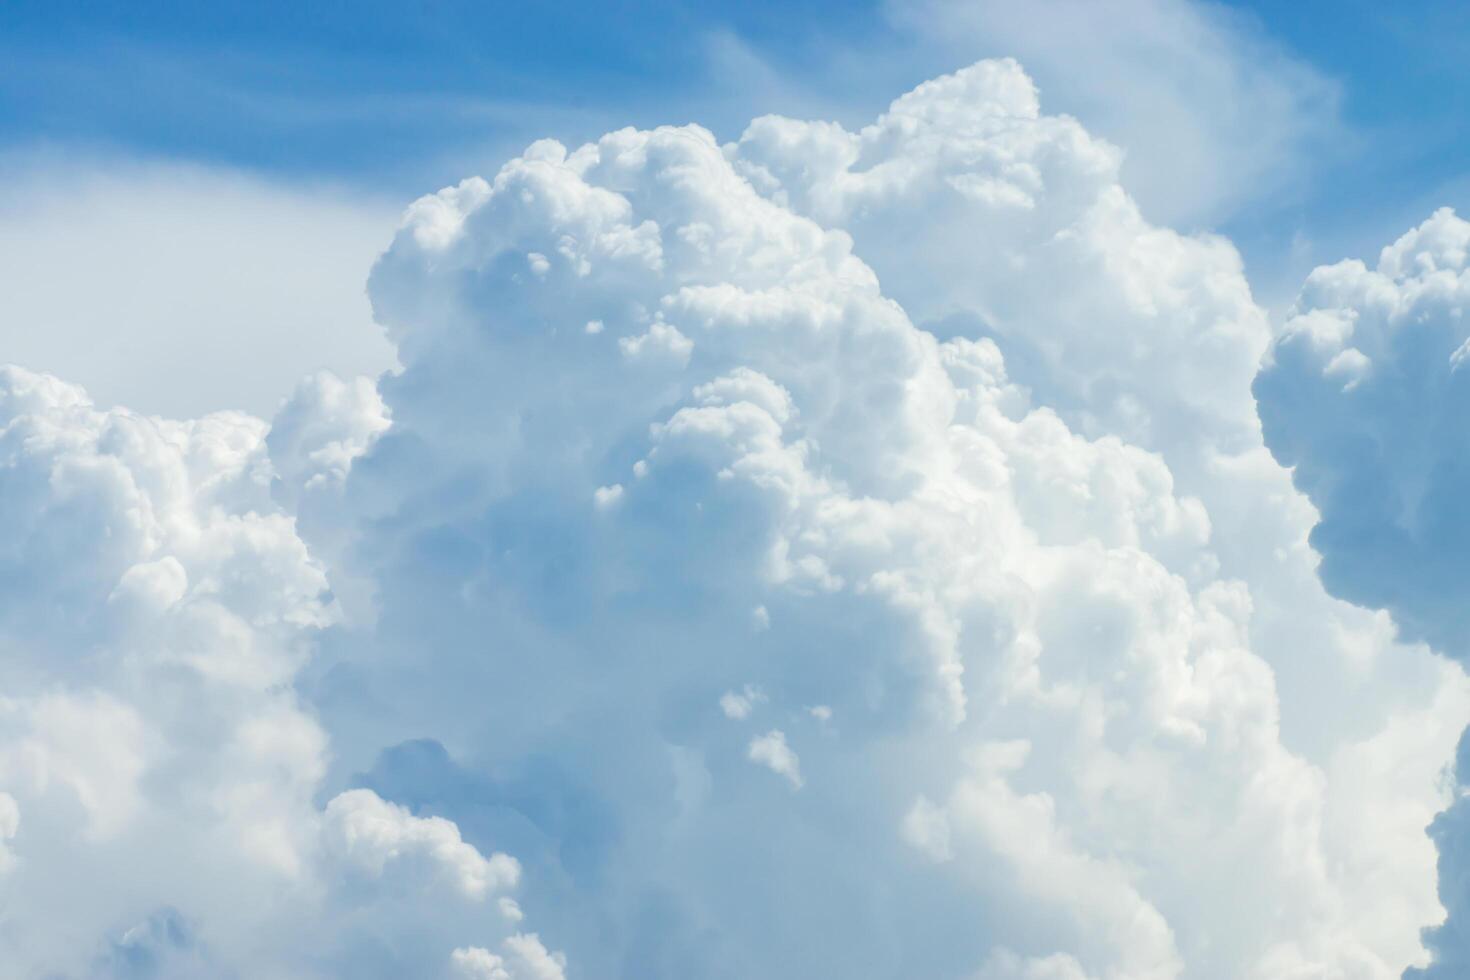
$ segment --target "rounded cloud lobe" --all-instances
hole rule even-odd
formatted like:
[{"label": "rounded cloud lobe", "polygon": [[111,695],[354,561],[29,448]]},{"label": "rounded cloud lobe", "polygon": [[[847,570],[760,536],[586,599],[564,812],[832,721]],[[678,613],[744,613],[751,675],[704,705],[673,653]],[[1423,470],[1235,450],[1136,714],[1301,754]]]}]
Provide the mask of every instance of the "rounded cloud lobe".
[{"label": "rounded cloud lobe", "polygon": [[[17,370],[0,389],[5,499],[17,501],[6,575],[26,589],[0,607],[9,668],[0,756],[0,889],[36,896],[30,970],[153,976],[203,960],[242,975],[520,977],[962,976],[1048,978],[1389,977],[1426,958],[1418,931],[1440,919],[1427,823],[1446,801],[1438,781],[1470,698],[1460,670],[1394,638],[1391,620],[1325,594],[1306,538],[1316,515],[1263,443],[1250,384],[1271,336],[1228,243],[1148,226],[1117,182],[1119,154],[1070,120],[1045,116],[1021,68],[1001,60],[925,83],[864,130],[766,117],[724,147],[700,127],[618,131],[574,150],[542,141],[498,171],[415,202],[369,281],[375,313],[398,345],[403,370],[372,385],[320,376],[304,382],[270,427],[239,415],[176,424],[93,410],[74,388]],[[96,861],[125,848],[121,888],[83,915],[61,904],[79,845]]]}]

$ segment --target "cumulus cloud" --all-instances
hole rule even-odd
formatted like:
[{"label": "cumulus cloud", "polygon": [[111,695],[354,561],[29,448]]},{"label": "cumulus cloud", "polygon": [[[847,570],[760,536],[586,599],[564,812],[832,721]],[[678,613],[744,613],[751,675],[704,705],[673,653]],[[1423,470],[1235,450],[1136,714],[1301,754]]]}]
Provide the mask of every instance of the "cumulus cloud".
[{"label": "cumulus cloud", "polygon": [[[234,413],[178,423],[94,408],[77,388],[18,370],[0,375],[0,541],[6,701],[0,703],[0,773],[15,802],[3,894],[30,896],[20,963],[64,975],[128,953],[132,927],[159,956],[247,975],[446,975],[478,978],[920,976],[1091,978],[1389,977],[1426,958],[1418,931],[1440,918],[1427,822],[1446,800],[1438,780],[1470,699],[1460,670],[1395,639],[1390,619],[1324,593],[1307,535],[1316,513],[1264,445],[1250,385],[1271,334],[1227,242],[1151,226],[1119,184],[1119,153],[1069,119],[1047,115],[1021,67],[999,60],[926,82],[862,130],[767,116],[726,146],[698,126],[617,131],[575,150],[544,140],[499,170],[416,201],[368,282],[375,314],[397,345],[403,370],[372,385],[319,375],[301,384],[271,425]],[[86,894],[82,874],[114,866],[119,887]]]},{"label": "cumulus cloud", "polygon": [[[316,418],[299,426],[302,402],[285,413],[288,452],[273,466],[264,422],[235,412],[178,422],[94,407],[82,391],[48,376],[0,368],[0,495],[6,500],[0,620],[4,696],[0,706],[0,891],[7,911],[4,944],[7,975],[136,977],[335,975],[375,962],[420,975],[438,971],[452,943],[484,934],[468,905],[516,883],[516,864],[503,854],[485,858],[442,817],[417,817],[360,789],[338,795],[322,811],[315,801],[327,787],[328,736],[293,686],[321,632],[339,617],[325,574],[271,495],[283,472],[299,480],[315,460],[340,473],[346,465],[339,398],[308,400]],[[346,901],[341,862],[374,872],[417,858],[441,868],[455,886],[450,897],[389,894],[361,887]],[[411,937],[390,954],[372,947],[396,927]],[[354,391],[372,406],[371,385],[336,386],[315,380],[330,392]]]},{"label": "cumulus cloud", "polygon": [[528,980],[564,980],[566,961],[562,954],[549,951],[540,940],[539,936],[534,934],[516,934],[506,939],[504,945],[520,966],[522,970],[516,975],[523,975]]},{"label": "cumulus cloud", "polygon": [[510,980],[510,975],[506,969],[503,958],[485,949],[477,947],[455,949],[451,955],[451,961],[457,976],[470,980]]},{"label": "cumulus cloud", "polygon": [[[305,806],[321,765],[323,735],[280,688],[304,657],[304,636],[330,622],[325,576],[270,500],[263,422],[229,413],[180,424],[94,408],[81,391],[49,377],[7,367],[0,374],[0,480],[6,502],[5,597],[0,613],[5,649],[5,698],[0,707],[0,774],[24,819],[14,836],[15,866],[5,885],[12,917],[8,960],[21,976],[80,970],[110,931],[124,932],[163,907],[209,891],[194,875],[239,875],[238,895],[257,895],[267,879],[297,875],[306,861],[306,840],[291,818]],[[100,866],[115,868],[116,887],[94,888]],[[143,871],[164,853],[176,856],[166,867]],[[262,906],[243,912],[258,923]],[[259,870],[241,875],[240,860]]]},{"label": "cumulus cloud", "polygon": [[479,947],[461,948],[453,951],[451,960],[457,976],[470,980],[564,980],[565,957],[547,950],[536,934],[515,934],[504,941],[505,957],[501,956]]},{"label": "cumulus cloud", "polygon": [[324,835],[329,851],[345,863],[372,877],[381,877],[392,863],[419,861],[429,864],[437,874],[447,877],[464,896],[477,900],[516,884],[521,873],[517,861],[499,852],[486,859],[471,845],[464,842],[456,825],[440,817],[417,818],[405,808],[383,800],[370,790],[358,789],[339,794],[325,806]]},{"label": "cumulus cloud", "polygon": [[[1398,633],[1462,661],[1470,655],[1470,623],[1463,598],[1470,581],[1463,502],[1470,487],[1464,419],[1470,393],[1462,367],[1470,326],[1463,314],[1470,296],[1470,224],[1444,208],[1382,250],[1374,269],[1357,259],[1315,269],[1307,279],[1255,388],[1269,445],[1321,513],[1310,539],[1322,557],[1321,576],[1330,591],[1352,601],[1390,611]],[[1430,832],[1439,849],[1439,889],[1448,919],[1426,937],[1435,963],[1413,976],[1458,976],[1470,961],[1470,945],[1462,936],[1470,904],[1465,882],[1466,740],[1462,739],[1453,773],[1455,802],[1434,821]]]},{"label": "cumulus cloud", "polygon": [[345,380],[328,371],[319,371],[302,379],[274,416],[267,439],[271,462],[279,479],[277,488],[284,496],[284,504],[293,511],[301,510],[301,493],[327,493],[341,488],[354,460],[363,454],[391,423],[373,380],[364,376]]},{"label": "cumulus cloud", "polygon": [[[357,759],[463,823],[522,833],[528,910],[557,935],[580,970],[660,976],[1019,973],[1040,976],[1390,976],[1423,956],[1417,931],[1438,916],[1426,822],[1443,801],[1436,779],[1468,699],[1458,671],[1394,640],[1382,617],[1327,596],[1306,539],[1314,513],[1264,447],[1250,386],[1271,334],[1228,243],[1151,226],[1119,184],[1120,154],[1069,119],[1044,115],[1032,83],[1014,62],[989,62],[920,86],[865,129],[765,117],[725,147],[699,127],[617,132],[575,150],[543,141],[487,179],[475,178],[417,203],[369,283],[376,313],[400,342],[405,371],[381,384],[394,424],[351,469],[342,508],[361,529],[349,559],[381,603],[373,627],[336,626],[324,677],[355,696],[319,700],[328,728],[385,752]],[[445,785],[426,786],[406,761],[428,734]],[[430,644],[437,672],[416,670]]]}]

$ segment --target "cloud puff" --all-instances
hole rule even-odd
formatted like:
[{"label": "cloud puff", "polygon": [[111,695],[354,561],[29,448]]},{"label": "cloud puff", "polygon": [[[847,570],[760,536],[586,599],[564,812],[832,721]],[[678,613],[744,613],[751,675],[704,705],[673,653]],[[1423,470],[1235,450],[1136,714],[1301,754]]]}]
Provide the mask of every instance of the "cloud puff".
[{"label": "cloud puff", "polygon": [[515,934],[504,941],[507,958],[478,947],[461,948],[453,951],[451,961],[457,976],[470,980],[564,980],[565,959],[562,955],[549,952],[536,934]]},{"label": "cloud puff", "polygon": [[774,729],[764,734],[753,738],[748,745],[747,754],[750,760],[767,768],[786,779],[794,789],[800,789],[803,783],[798,757],[788,745],[785,734],[780,729]]},{"label": "cloud puff", "polygon": [[360,377],[346,381],[325,370],[304,378],[274,416],[267,439],[271,462],[280,480],[278,488],[285,496],[284,504],[293,511],[300,510],[299,494],[340,489],[352,465],[391,424],[372,378]]},{"label": "cloud puff", "polygon": [[727,718],[734,720],[743,720],[749,716],[756,706],[764,702],[766,698],[763,692],[751,685],[746,685],[741,692],[728,691],[721,695],[719,702],[720,708]]},{"label": "cloud puff", "polygon": [[451,880],[456,888],[468,898],[479,900],[494,892],[516,885],[521,871],[516,860],[498,852],[487,859],[462,839],[456,825],[440,817],[417,818],[403,807],[384,801],[369,789],[356,789],[338,795],[325,806],[324,833],[328,849],[347,864],[374,877],[381,877],[389,864],[420,859]]}]

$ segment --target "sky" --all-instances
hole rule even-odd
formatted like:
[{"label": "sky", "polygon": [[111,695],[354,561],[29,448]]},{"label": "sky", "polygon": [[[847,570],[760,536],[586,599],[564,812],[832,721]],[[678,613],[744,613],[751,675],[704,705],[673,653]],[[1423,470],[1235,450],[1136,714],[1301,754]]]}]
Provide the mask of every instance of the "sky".
[{"label": "sky", "polygon": [[960,980],[1449,980],[1470,970],[1470,617],[1469,437],[1470,265],[1468,14],[1456,3],[1203,3],[1198,0],[524,4],[18,3],[0,14],[0,980],[155,978],[658,980],[900,976]]}]

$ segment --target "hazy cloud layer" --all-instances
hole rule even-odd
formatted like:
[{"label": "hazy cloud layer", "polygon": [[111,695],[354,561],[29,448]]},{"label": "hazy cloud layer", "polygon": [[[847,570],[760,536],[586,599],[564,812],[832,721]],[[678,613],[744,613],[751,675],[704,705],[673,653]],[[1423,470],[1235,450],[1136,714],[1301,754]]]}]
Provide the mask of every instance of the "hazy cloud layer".
[{"label": "hazy cloud layer", "polygon": [[54,152],[0,155],[0,261],[7,275],[0,296],[0,338],[5,360],[64,375],[104,405],[122,404],[139,411],[177,416],[230,408],[267,416],[303,374],[326,367],[343,374],[375,374],[394,365],[393,349],[373,325],[362,287],[364,271],[392,231],[396,204],[350,195],[327,186],[288,187],[229,170],[123,159],[75,151],[62,158]]}]

